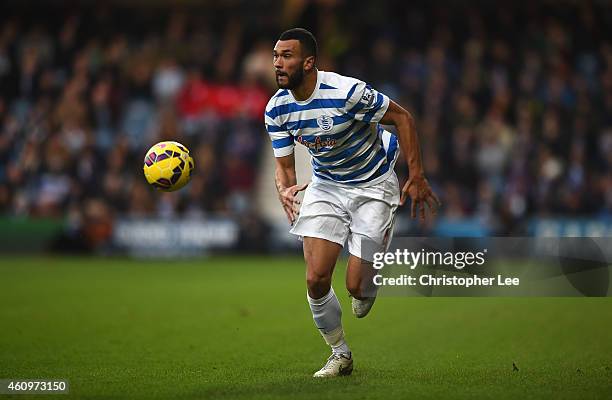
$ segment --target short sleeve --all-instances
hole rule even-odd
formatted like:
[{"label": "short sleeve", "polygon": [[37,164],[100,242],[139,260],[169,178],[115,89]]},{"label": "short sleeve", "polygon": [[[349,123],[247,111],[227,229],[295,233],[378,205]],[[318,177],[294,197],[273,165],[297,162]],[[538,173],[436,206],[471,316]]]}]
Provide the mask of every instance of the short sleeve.
[{"label": "short sleeve", "polygon": [[271,119],[268,115],[264,115],[266,130],[271,140],[275,157],[282,157],[287,156],[293,153],[295,145],[293,136],[281,124],[280,126]]},{"label": "short sleeve", "polygon": [[379,92],[364,82],[360,81],[352,86],[347,96],[346,106],[346,112],[352,117],[357,120],[372,123],[377,123],[382,119],[388,108],[390,100],[387,96]]}]

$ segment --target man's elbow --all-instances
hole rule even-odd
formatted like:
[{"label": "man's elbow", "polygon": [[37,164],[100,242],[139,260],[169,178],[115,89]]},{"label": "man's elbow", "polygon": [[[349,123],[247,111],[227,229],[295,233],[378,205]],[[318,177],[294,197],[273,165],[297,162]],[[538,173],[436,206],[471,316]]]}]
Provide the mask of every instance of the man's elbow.
[{"label": "man's elbow", "polygon": [[395,121],[395,125],[398,126],[408,126],[413,127],[415,123],[414,119],[411,113],[408,111],[402,108],[396,115]]}]

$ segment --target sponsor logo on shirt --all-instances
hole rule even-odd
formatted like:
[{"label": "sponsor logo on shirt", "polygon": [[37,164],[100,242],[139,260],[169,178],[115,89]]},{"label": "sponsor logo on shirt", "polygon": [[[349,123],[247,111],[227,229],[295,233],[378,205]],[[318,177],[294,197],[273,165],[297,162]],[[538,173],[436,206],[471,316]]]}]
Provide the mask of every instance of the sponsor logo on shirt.
[{"label": "sponsor logo on shirt", "polygon": [[337,141],[336,139],[326,138],[322,139],[321,137],[317,137],[314,141],[315,142],[304,140],[302,136],[299,136],[296,140],[310,150],[318,151],[322,148],[327,147],[329,148],[334,147]]}]

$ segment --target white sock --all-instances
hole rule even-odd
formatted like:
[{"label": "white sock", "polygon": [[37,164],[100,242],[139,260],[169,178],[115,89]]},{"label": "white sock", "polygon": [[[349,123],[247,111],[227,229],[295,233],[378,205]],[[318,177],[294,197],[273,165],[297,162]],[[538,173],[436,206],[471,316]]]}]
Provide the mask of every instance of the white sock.
[{"label": "white sock", "polygon": [[307,294],[308,303],[309,303],[315,324],[326,342],[332,349],[333,353],[350,353],[350,350],[344,338],[344,332],[341,323],[341,319],[342,313],[340,304],[332,288],[331,287],[329,293],[319,299],[313,299]]},{"label": "white sock", "polygon": [[341,343],[337,346],[332,346],[332,352],[335,354],[348,354],[350,357],[350,350],[347,344],[343,339]]}]

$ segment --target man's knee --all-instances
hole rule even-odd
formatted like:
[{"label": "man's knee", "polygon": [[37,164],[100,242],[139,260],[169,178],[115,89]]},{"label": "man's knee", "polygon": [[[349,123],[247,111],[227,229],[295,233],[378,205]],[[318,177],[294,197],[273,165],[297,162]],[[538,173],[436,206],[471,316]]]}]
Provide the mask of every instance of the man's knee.
[{"label": "man's knee", "polygon": [[376,273],[371,263],[365,261],[352,256],[347,267],[346,283],[346,287],[352,297],[359,298],[376,297],[376,287],[373,283],[373,278]]},{"label": "man's knee", "polygon": [[332,274],[341,246],[336,243],[321,239],[304,237],[304,256],[307,267],[306,278],[308,288],[308,292],[311,298],[317,299],[326,295],[329,291],[331,287]]},{"label": "man's knee", "polygon": [[331,287],[331,274],[318,272],[317,269],[311,268],[309,266],[307,273],[306,280],[307,282],[308,292],[311,298],[317,299],[322,297],[326,295],[329,291]]},{"label": "man's knee", "polygon": [[361,282],[362,281],[355,279],[351,279],[353,280],[347,280],[346,285],[346,287],[348,291],[352,297],[360,298],[362,297]]}]

